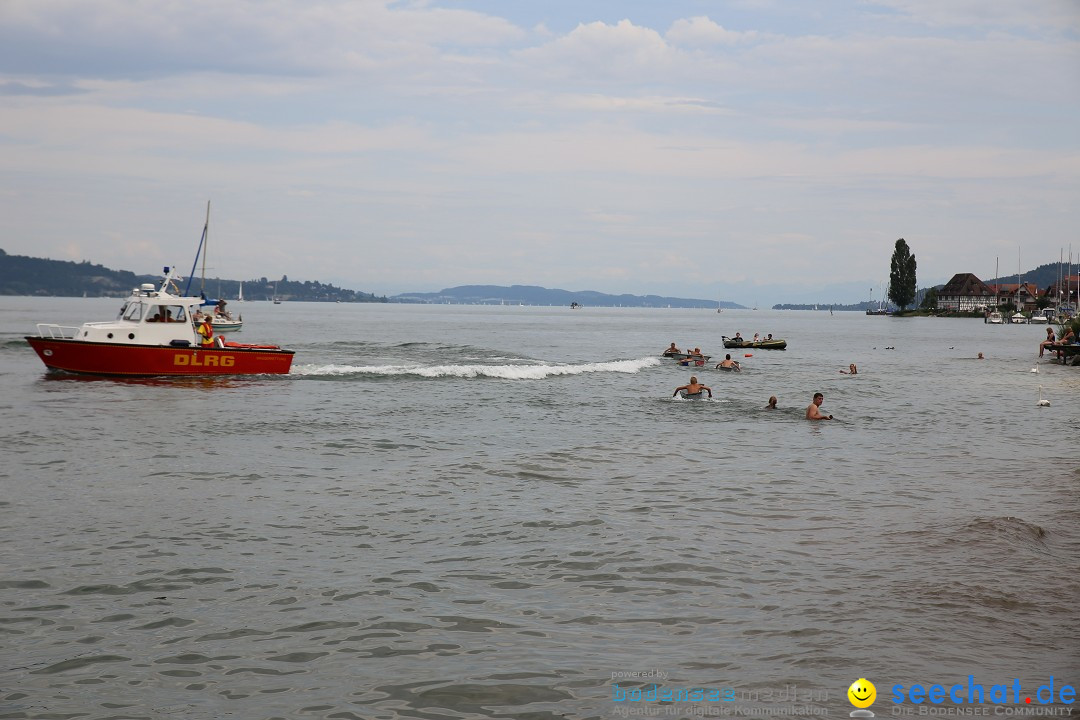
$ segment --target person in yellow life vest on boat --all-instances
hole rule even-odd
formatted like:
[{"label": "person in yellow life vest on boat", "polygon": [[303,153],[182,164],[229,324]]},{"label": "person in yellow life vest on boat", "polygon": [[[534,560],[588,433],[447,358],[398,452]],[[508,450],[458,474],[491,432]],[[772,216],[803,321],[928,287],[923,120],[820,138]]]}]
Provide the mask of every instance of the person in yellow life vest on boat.
[{"label": "person in yellow life vest on boat", "polygon": [[201,323],[197,326],[197,334],[199,335],[201,347],[208,348],[215,346],[215,341],[210,316],[204,316]]}]

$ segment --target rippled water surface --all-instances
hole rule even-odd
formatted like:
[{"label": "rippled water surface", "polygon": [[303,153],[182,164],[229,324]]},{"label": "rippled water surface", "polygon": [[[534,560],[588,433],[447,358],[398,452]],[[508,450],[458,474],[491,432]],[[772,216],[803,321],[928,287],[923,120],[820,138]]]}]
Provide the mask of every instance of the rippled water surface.
[{"label": "rippled water surface", "polygon": [[[1080,685],[1079,370],[1037,361],[1042,326],[993,327],[974,321],[795,312],[245,303],[242,340],[279,342],[298,351],[290,376],[223,379],[92,380],[50,375],[22,339],[39,322],[70,324],[112,317],[116,300],[0,298],[0,396],[3,461],[0,471],[0,718],[612,718],[629,707],[612,696],[656,680],[628,674],[658,670],[662,687],[732,688],[746,716],[783,712],[792,698],[832,717],[848,716],[847,686],[860,676],[875,680],[881,717],[893,684],[1011,683]],[[739,374],[679,367],[656,356],[671,340],[724,357],[720,337],[737,331],[786,337],[787,352],[754,351]],[[692,372],[713,388],[712,402],[670,398]],[[816,390],[835,421],[810,424],[802,415]],[[720,713],[722,703],[686,703],[673,716]],[[762,409],[775,393],[780,410]]]}]

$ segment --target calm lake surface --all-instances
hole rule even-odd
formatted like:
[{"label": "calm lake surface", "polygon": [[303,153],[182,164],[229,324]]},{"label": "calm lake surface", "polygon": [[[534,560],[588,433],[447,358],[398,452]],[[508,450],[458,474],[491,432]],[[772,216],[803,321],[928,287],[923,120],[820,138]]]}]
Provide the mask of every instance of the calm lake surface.
[{"label": "calm lake surface", "polygon": [[[232,303],[247,323],[235,340],[279,343],[298,351],[290,376],[220,379],[91,380],[49,374],[23,339],[39,321],[71,325],[114,317],[121,300],[0,298],[0,542],[0,718],[604,718],[671,709],[654,702],[617,702],[618,693],[636,688],[731,688],[734,702],[680,702],[667,718],[725,714],[848,717],[847,687],[863,676],[877,684],[876,715],[893,716],[892,686],[1021,683],[1027,696],[1044,684],[1080,686],[1080,369],[1037,362],[1043,326],[991,326],[976,320],[869,317],[855,313],[582,308]],[[789,340],[787,352],[754,351],[739,374],[680,367],[657,356],[672,341],[723,357],[721,335],[769,333]],[[670,398],[692,373],[713,388],[713,402]],[[802,417],[816,390],[837,420],[813,424]],[[779,396],[779,411],[763,410],[769,395]],[[838,373],[854,361],[858,376]]]}]

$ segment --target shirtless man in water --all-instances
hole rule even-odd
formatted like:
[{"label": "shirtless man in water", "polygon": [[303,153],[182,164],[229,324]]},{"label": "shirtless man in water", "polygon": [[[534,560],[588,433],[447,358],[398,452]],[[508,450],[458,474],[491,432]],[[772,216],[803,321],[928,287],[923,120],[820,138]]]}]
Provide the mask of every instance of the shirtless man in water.
[{"label": "shirtless man in water", "polygon": [[694,395],[699,394],[703,391],[708,391],[708,398],[712,398],[712,393],[711,388],[699,383],[696,376],[691,376],[689,384],[676,388],[672,397],[677,396],[681,391],[685,391],[689,395]]},{"label": "shirtless man in water", "polygon": [[740,364],[732,359],[730,354],[726,354],[725,359],[715,366],[717,369],[724,368],[736,370],[736,371],[741,370]]},{"label": "shirtless man in water", "polygon": [[833,416],[831,414],[826,416],[822,415],[819,408],[823,401],[823,394],[819,392],[813,396],[813,402],[807,407],[806,414],[806,419],[811,420],[832,420]]}]

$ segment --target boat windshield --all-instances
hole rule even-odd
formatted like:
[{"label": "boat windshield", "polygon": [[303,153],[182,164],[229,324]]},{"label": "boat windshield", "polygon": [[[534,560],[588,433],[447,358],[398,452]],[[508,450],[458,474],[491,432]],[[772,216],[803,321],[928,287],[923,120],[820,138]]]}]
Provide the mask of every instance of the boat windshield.
[{"label": "boat windshield", "polygon": [[127,305],[122,309],[123,319],[131,321],[137,321],[141,320],[143,313],[143,304],[138,302],[134,302]]},{"label": "boat windshield", "polygon": [[177,322],[187,322],[187,316],[183,305],[161,305],[152,307],[151,315],[146,320],[146,322],[166,322],[170,323]]}]

